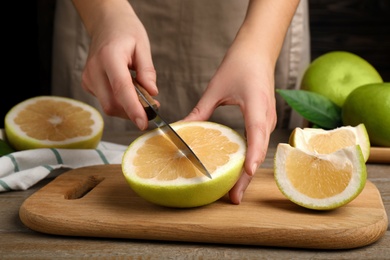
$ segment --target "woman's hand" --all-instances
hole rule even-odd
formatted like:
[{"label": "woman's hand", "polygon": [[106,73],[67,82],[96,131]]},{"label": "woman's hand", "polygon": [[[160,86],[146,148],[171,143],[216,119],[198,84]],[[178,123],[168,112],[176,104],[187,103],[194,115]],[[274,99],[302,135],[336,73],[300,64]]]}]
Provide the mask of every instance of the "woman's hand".
[{"label": "woman's hand", "polygon": [[275,65],[281,49],[286,32],[300,0],[285,1],[281,0],[250,0],[246,17],[232,45],[229,49],[216,73],[210,82],[204,94],[191,113],[184,120],[207,120],[218,106],[227,105],[239,105],[244,118],[248,148],[244,168],[244,172],[229,194],[232,203],[239,204],[246,189],[260,164],[264,161],[268,147],[270,135],[276,125],[276,110],[274,86],[274,73]]},{"label": "woman's hand", "polygon": [[235,45],[230,49],[218,70],[210,82],[205,92],[193,110],[184,120],[207,120],[218,106],[231,105],[239,105],[245,120],[246,135],[248,146],[246,159],[244,167],[245,172],[230,192],[230,198],[233,204],[239,204],[243,194],[259,165],[264,161],[266,154],[270,135],[276,124],[276,115],[273,72],[274,73],[272,64],[265,63],[263,59],[254,55],[251,51],[246,48],[241,48],[241,46]]},{"label": "woman's hand", "polygon": [[157,95],[158,91],[156,85],[156,73],[152,62],[149,39],[144,27],[127,1],[97,1],[85,11],[84,4],[84,0],[74,2],[91,37],[91,41],[88,58],[82,76],[82,84],[83,88],[92,94],[97,97],[105,113],[109,115],[125,118],[129,118],[142,130],[146,129],[148,125],[146,116],[144,110],[141,106],[134,88],[131,75],[129,70],[134,70],[136,74],[136,79],[152,96]]}]

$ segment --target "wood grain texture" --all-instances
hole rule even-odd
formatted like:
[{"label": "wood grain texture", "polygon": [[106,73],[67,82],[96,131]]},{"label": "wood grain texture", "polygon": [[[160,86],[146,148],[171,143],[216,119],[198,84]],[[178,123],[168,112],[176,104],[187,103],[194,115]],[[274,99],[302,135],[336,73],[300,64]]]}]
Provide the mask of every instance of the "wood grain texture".
[{"label": "wood grain texture", "polygon": [[388,221],[381,197],[375,185],[368,181],[364,190],[356,199],[344,207],[331,211],[312,211],[293,204],[282,195],[276,187],[271,169],[259,169],[247,190],[243,202],[239,205],[231,205],[227,197],[207,206],[190,209],[176,209],[157,206],[149,203],[138,197],[127,185],[121,171],[120,165],[104,165],[76,169],[63,174],[29,197],[20,207],[19,216],[23,223],[31,229],[45,233],[70,236],[120,238],[229,244],[253,245],[304,248],[335,249],[361,247],[375,242],[385,234]]},{"label": "wood grain texture", "polygon": [[367,162],[370,163],[390,163],[390,147],[371,147],[370,151],[370,155]]}]

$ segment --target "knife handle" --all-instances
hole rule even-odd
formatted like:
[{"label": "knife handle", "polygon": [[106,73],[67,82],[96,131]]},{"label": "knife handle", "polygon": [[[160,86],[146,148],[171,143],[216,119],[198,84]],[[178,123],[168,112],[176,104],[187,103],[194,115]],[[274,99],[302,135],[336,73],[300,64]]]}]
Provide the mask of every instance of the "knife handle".
[{"label": "knife handle", "polygon": [[[142,97],[137,90],[138,98],[146,113],[149,121],[154,119],[157,116],[155,111],[159,110],[158,109],[158,107],[155,101],[145,89],[137,82],[135,78],[133,78],[133,83],[135,87],[136,88],[142,93]],[[146,98],[147,102],[145,100]]]}]

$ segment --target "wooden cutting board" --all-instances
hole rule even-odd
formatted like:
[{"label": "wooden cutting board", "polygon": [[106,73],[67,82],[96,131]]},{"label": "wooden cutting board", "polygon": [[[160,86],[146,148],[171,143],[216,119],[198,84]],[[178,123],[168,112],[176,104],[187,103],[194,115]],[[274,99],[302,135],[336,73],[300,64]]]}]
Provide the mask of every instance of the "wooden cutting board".
[{"label": "wooden cutting board", "polygon": [[247,190],[240,205],[234,205],[229,202],[227,196],[209,205],[197,208],[185,209],[166,208],[149,203],[136,195],[128,186],[121,171],[120,165],[102,165],[71,170],[61,175],[32,195],[22,204],[19,214],[22,221],[27,227],[40,232],[59,235],[116,238],[196,242],[307,248],[329,249],[352,248],[364,246],[373,243],[382,237],[387,229],[388,221],[380,194],[375,185],[368,181],[362,193],[353,201],[347,205],[332,211],[315,211],[306,209],[296,205],[285,198],[278,189],[274,181],[272,169],[259,169]]},{"label": "wooden cutting board", "polygon": [[390,163],[390,147],[371,147],[370,150],[370,155],[368,159],[367,163]]}]

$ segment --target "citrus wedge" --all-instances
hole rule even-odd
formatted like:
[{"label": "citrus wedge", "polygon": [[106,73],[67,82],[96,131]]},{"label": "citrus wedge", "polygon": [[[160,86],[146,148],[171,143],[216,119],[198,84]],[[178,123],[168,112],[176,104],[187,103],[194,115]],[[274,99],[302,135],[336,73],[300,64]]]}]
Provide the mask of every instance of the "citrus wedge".
[{"label": "citrus wedge", "polygon": [[211,175],[212,180],[205,176],[178,150],[174,144],[156,129],[144,134],[132,142],[124,154],[122,162],[122,171],[130,187],[141,197],[148,201],[162,206],[182,208],[197,207],[212,203],[226,194],[236,182],[241,174],[245,158],[246,148],[246,142],[238,133],[226,126],[216,123],[201,121],[203,122],[179,122],[170,124],[195,153],[205,166]]},{"label": "citrus wedge", "polygon": [[102,136],[104,124],[102,117],[99,111],[87,104],[73,99],[53,96],[40,96],[25,100],[16,105],[6,114],[5,121],[5,131],[7,139],[11,146],[17,150],[22,150],[40,148],[66,148],[89,149],[96,148]]},{"label": "citrus wedge", "polygon": [[367,161],[370,153],[370,142],[367,131],[364,124],[360,124],[354,127],[350,126],[344,126],[330,130],[326,130],[318,128],[295,128],[291,135],[290,134],[289,144],[304,151],[322,154],[326,154],[334,152],[344,147],[355,145],[360,145],[364,158],[365,162]]},{"label": "citrus wedge", "polygon": [[288,199],[297,204],[306,208],[318,210],[328,210],[340,207],[348,203],[358,196],[365,186],[367,175],[365,162],[359,145],[354,145],[342,148],[333,153],[325,154],[317,154],[306,152],[300,149],[293,147],[288,144],[280,143],[277,148],[274,164],[274,174],[277,185],[279,189]]}]

